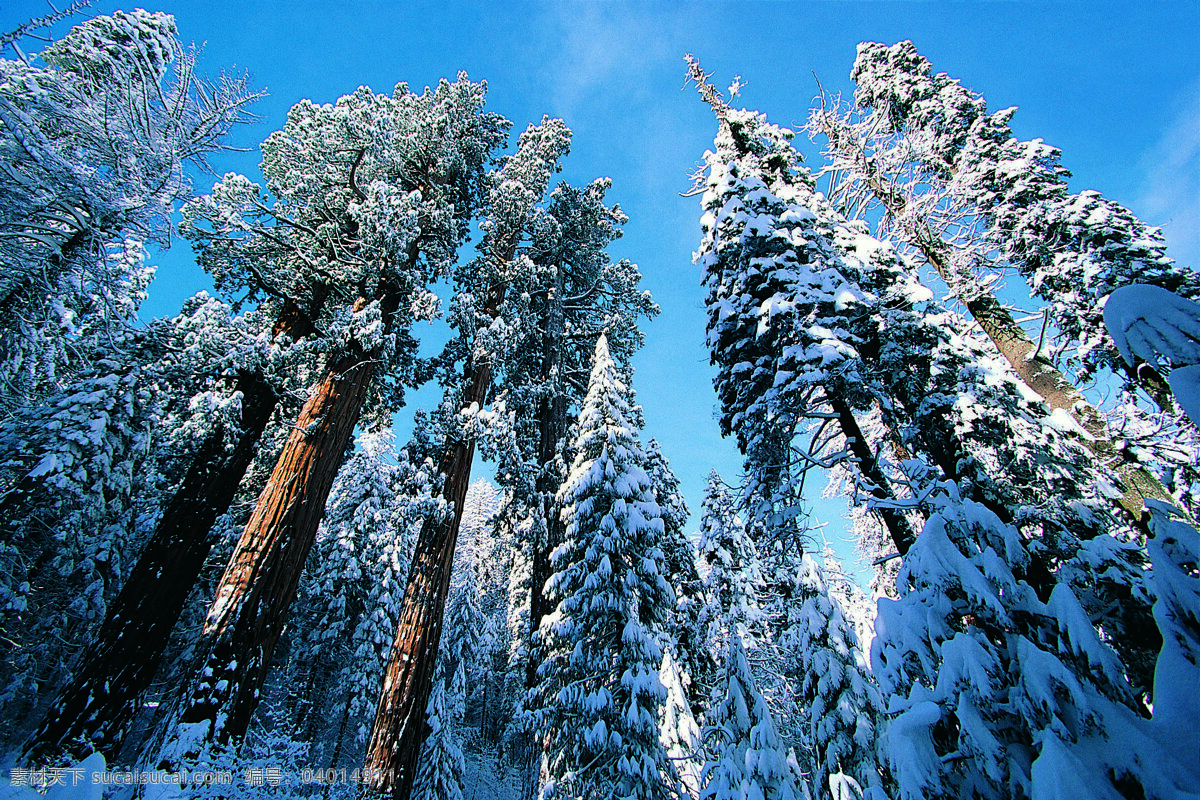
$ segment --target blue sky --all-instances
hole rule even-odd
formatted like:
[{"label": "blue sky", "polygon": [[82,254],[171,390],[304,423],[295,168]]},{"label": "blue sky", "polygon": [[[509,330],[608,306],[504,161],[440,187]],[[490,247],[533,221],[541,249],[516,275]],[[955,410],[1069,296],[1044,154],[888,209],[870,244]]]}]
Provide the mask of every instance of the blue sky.
[{"label": "blue sky", "polygon": [[[631,218],[613,253],[637,262],[664,313],[646,327],[647,345],[636,361],[635,384],[647,418],[647,436],[657,437],[683,482],[696,525],[705,476],[714,466],[732,480],[740,471],[733,444],[719,439],[704,338],[703,292],[690,257],[698,242],[699,199],[681,197],[716,128],[710,112],[684,84],[683,53],[694,52],[720,87],[742,75],[741,104],[764,111],[778,124],[800,126],[816,90],[815,75],[828,90],[850,92],[849,74],[857,42],[912,40],[933,65],[987,96],[991,108],[1021,107],[1012,124],[1021,138],[1040,137],[1062,149],[1076,190],[1096,189],[1166,229],[1173,256],[1187,264],[1200,265],[1200,2],[852,2],[848,0],[673,3],[569,2],[268,3],[164,1],[147,7],[175,14],[182,39],[202,44],[201,70],[249,71],[253,85],[271,93],[254,108],[261,121],[236,133],[236,143],[251,148],[281,125],[288,108],[302,97],[327,103],[363,84],[384,93],[402,80],[417,88],[462,71],[489,82],[489,106],[523,127],[547,114],[562,117],[576,134],[562,177],[579,184],[604,175],[614,179],[610,196]],[[209,285],[182,241],[162,259],[148,310],[152,315],[173,313],[183,298]],[[27,1],[0,5],[0,30],[48,10],[42,2]],[[220,158],[215,166],[257,176],[258,154]],[[102,14],[123,6],[103,0],[92,9]],[[820,515],[835,516],[837,505],[821,507]],[[818,150],[802,142],[814,162]]]}]

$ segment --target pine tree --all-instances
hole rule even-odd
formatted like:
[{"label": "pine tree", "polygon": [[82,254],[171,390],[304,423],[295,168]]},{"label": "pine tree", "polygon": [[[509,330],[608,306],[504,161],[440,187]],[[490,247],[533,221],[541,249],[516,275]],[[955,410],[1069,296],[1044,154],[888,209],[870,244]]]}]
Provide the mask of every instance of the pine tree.
[{"label": "pine tree", "polygon": [[748,536],[744,523],[737,513],[733,496],[721,477],[714,471],[709,476],[702,508],[699,548],[701,561],[705,569],[703,578],[708,604],[700,614],[705,629],[704,648],[726,640],[732,634],[744,635],[762,625],[761,595],[764,579],[755,542]]},{"label": "pine tree", "polygon": [[[870,43],[861,44],[853,75],[859,85],[855,97],[862,111],[844,112],[823,106],[811,116],[810,129],[828,137],[831,168],[846,176],[836,192],[854,206],[878,204],[883,210],[883,233],[894,233],[937,272],[1025,383],[1050,405],[1071,415],[1088,434],[1080,439],[1098,458],[1116,465],[1124,493],[1118,502],[1135,521],[1142,518],[1142,497],[1170,498],[1165,487],[1129,453],[1118,448],[1101,415],[1054,364],[1055,353],[1066,353],[1083,378],[1099,367],[1120,371],[1122,364],[1102,326],[1101,299],[1115,287],[1138,279],[1200,293],[1200,281],[1165,258],[1161,236],[1127,211],[1094,193],[1068,196],[1058,151],[1039,140],[1020,142],[1007,125],[1015,108],[988,115],[985,101],[945,75],[936,75],[909,41],[891,47]],[[1045,319],[1062,335],[1062,345],[1044,349],[1021,328],[990,286],[997,271],[1014,267],[1046,303]],[[1152,370],[1133,370],[1128,379],[1148,390],[1165,409],[1171,407],[1163,380]]]},{"label": "pine tree", "polygon": [[425,740],[415,784],[415,796],[424,800],[463,800],[462,782],[465,765],[462,751],[455,739],[452,715],[447,710],[445,685],[439,680],[433,685],[427,717],[430,730]]},{"label": "pine tree", "polygon": [[645,467],[646,457],[636,439],[627,392],[603,337],[597,342],[595,360],[575,442],[576,457],[560,495],[567,524],[565,541],[552,556],[556,570],[547,587],[558,606],[543,623],[547,657],[540,669],[542,706],[538,713],[540,730],[544,732],[549,775],[544,797],[600,797],[614,792],[620,797],[659,798],[667,796],[667,762],[658,740],[658,718],[665,691],[657,673],[661,657],[659,637],[675,595],[663,577],[662,520]]},{"label": "pine tree", "polygon": [[[798,498],[806,473],[813,468],[826,469],[853,457],[864,478],[864,490],[881,501],[876,508],[901,553],[914,536],[907,518],[890,506],[891,492],[886,476],[858,426],[855,409],[866,409],[882,399],[863,373],[860,351],[874,333],[867,313],[876,299],[854,284],[863,261],[845,256],[847,248],[863,234],[849,225],[819,196],[798,152],[791,145],[792,132],[770,124],[757,112],[732,109],[719,97],[694,59],[689,60],[691,75],[719,119],[715,151],[707,152],[702,221],[704,238],[696,255],[708,293],[708,341],[712,363],[719,369],[714,381],[721,404],[720,426],[725,435],[734,435],[745,457],[749,481],[746,493],[751,526],[761,522],[767,531],[786,530],[800,512]],[[844,437],[846,448],[829,452],[831,420]],[[794,446],[807,437],[808,445]]]},{"label": "pine tree", "polygon": [[882,785],[876,766],[877,723],[884,706],[856,636],[817,561],[806,553],[801,557],[794,576],[794,587],[786,609],[787,618],[778,640],[797,691],[794,701],[800,710],[798,759],[811,784],[821,792],[833,774],[843,772],[867,787]]},{"label": "pine tree", "polygon": [[537,632],[541,619],[553,609],[543,590],[551,571],[550,554],[563,539],[563,523],[555,497],[573,457],[568,429],[586,392],[593,341],[603,332],[608,338],[611,354],[624,366],[642,341],[638,318],[654,316],[659,311],[647,292],[639,289],[641,276],[636,266],[625,260],[613,261],[606,249],[619,236],[626,217],[618,207],[607,204],[605,196],[612,182],[600,178],[581,188],[560,182],[531,226],[532,235],[528,251],[532,267],[515,283],[504,317],[510,327],[511,341],[502,361],[497,364],[497,406],[515,410],[533,408],[536,413],[514,415],[511,438],[497,449],[499,481],[510,494],[510,513],[530,519],[530,560],[528,648],[531,656],[526,663],[526,689],[537,683]]}]

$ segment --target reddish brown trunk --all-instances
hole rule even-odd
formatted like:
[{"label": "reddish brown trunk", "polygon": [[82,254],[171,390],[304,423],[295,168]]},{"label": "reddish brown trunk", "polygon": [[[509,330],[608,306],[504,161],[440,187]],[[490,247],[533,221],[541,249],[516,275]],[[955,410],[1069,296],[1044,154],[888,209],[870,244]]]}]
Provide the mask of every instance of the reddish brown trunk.
[{"label": "reddish brown trunk", "polygon": [[202,444],[180,486],[116,599],[110,604],[99,634],[83,655],[72,682],[62,691],[25,747],[25,760],[37,764],[50,763],[64,753],[79,759],[95,751],[115,757],[140,700],[156,672],[171,633],[213,543],[211,529],[218,515],[227,510],[255,453],[257,443],[278,401],[270,387],[256,375],[239,376],[236,388],[243,393],[241,432],[234,450],[227,452],[224,431],[214,431]]},{"label": "reddish brown trunk", "polygon": [[354,344],[331,364],[304,404],[221,580],[203,630],[209,655],[180,722],[208,724],[208,740],[223,741],[243,736],[252,716],[304,564],[324,511],[325,503],[355,428],[375,369],[373,360]]},{"label": "reddish brown trunk", "polygon": [[[454,506],[449,519],[425,522],[419,533],[403,599],[395,637],[387,665],[364,766],[364,781],[369,791],[406,799],[410,796],[422,746],[427,732],[426,710],[431,692],[453,560],[476,443],[473,439],[447,442],[438,471],[443,477],[442,496]],[[477,364],[468,369],[462,408],[485,405],[493,374],[490,364]],[[495,290],[485,309],[494,318],[505,294],[503,286]]]}]

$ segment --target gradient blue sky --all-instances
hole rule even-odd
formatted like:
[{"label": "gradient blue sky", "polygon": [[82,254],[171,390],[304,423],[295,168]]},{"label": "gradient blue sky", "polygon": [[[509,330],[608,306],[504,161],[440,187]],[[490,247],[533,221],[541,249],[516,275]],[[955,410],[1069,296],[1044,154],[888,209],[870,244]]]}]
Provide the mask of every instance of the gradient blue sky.
[{"label": "gradient blue sky", "polygon": [[[684,484],[695,527],[706,474],[714,467],[733,480],[741,467],[733,445],[718,436],[704,337],[703,293],[690,257],[698,242],[699,199],[681,197],[716,128],[710,112],[684,83],[683,53],[694,52],[720,87],[739,74],[745,83],[740,104],[763,111],[781,125],[800,126],[816,90],[815,75],[829,91],[851,91],[848,75],[858,42],[912,39],[933,65],[987,96],[990,107],[1020,106],[1012,125],[1022,138],[1040,137],[1062,149],[1076,190],[1095,188],[1166,229],[1173,256],[1186,264],[1200,264],[1200,2],[927,2],[875,1],[644,3],[600,2],[246,2],[143,0],[150,9],[174,13],[182,39],[204,45],[200,69],[249,71],[253,85],[271,93],[254,108],[262,121],[237,133],[236,142],[251,148],[282,124],[288,108],[302,97],[327,103],[363,84],[385,93],[401,80],[417,88],[462,71],[489,82],[489,106],[514,121],[517,130],[547,114],[564,118],[576,135],[562,178],[580,184],[602,175],[613,178],[611,197],[631,218],[613,253],[637,262],[664,313],[649,325],[634,381],[647,418],[647,436],[657,437]],[[149,315],[172,314],[184,297],[210,285],[182,241],[164,258],[147,309]],[[26,1],[0,5],[0,31],[48,10],[42,2]],[[217,171],[236,170],[257,178],[258,153],[218,159]],[[103,0],[91,10],[106,13],[122,5]],[[818,515],[835,516],[841,505],[821,505]]]}]

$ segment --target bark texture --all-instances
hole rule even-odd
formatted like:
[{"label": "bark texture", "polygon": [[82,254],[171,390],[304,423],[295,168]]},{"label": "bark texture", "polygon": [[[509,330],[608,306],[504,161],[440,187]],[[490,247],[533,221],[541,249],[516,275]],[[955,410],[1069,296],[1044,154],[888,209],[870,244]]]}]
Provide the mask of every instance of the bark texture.
[{"label": "bark texture", "polygon": [[342,464],[375,371],[375,360],[353,341],[330,365],[305,402],[219,584],[203,630],[208,657],[181,719],[182,724],[208,723],[204,740],[222,742],[243,737],[248,726],[291,604],[338,468]]}]

